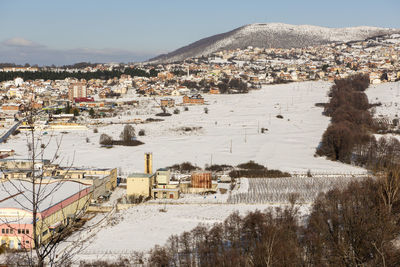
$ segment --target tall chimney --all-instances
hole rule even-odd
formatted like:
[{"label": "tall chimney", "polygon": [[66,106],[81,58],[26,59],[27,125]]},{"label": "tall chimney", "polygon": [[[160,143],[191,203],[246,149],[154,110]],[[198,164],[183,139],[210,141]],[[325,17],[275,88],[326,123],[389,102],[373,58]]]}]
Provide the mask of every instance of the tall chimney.
[{"label": "tall chimney", "polygon": [[148,174],[152,174],[152,153],[145,153],[145,173]]}]

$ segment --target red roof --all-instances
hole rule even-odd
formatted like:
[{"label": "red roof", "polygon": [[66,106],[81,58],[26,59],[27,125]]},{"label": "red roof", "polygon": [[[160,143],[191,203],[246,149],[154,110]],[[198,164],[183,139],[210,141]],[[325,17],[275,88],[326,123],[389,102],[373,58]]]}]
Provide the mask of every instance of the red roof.
[{"label": "red roof", "polygon": [[94,102],[94,98],[92,97],[81,97],[77,98],[74,98],[74,102],[76,103],[83,102]]}]

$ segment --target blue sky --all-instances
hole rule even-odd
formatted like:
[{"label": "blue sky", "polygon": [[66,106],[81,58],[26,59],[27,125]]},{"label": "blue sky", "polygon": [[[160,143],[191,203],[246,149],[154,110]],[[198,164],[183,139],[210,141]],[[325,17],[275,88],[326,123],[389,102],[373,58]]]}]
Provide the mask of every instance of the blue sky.
[{"label": "blue sky", "polygon": [[204,37],[228,31],[246,24],[255,23],[281,22],[292,24],[307,24],[331,27],[345,27],[362,25],[400,28],[400,19],[397,14],[400,9],[400,0],[339,0],[331,1],[313,0],[247,1],[203,0],[199,1],[163,0],[145,0],[139,1],[118,0],[110,1],[96,0],[64,1],[0,0],[0,62],[51,64],[68,64],[81,61],[102,62],[128,62],[146,59],[152,56],[174,50]]}]

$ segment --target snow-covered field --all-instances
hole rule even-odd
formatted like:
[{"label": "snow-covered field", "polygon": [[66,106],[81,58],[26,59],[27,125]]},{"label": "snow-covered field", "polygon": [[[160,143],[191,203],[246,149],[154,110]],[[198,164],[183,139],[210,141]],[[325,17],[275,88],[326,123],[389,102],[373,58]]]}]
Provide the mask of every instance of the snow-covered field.
[{"label": "snow-covered field", "polygon": [[368,98],[370,103],[382,103],[382,105],[375,107],[376,111],[375,116],[380,118],[380,116],[387,117],[393,119],[397,116],[400,116],[400,82],[395,82],[393,83],[387,83],[376,85],[371,85],[366,91]]},{"label": "snow-covered field", "polygon": [[[307,171],[346,172],[363,173],[363,169],[313,156],[315,150],[330,119],[321,114],[322,109],[314,106],[316,102],[327,102],[327,91],[332,84],[325,82],[305,82],[279,85],[271,85],[245,95],[205,95],[209,111],[207,115],[204,111],[204,106],[190,106],[188,111],[183,111],[183,107],[179,107],[181,113],[170,117],[163,117],[164,121],[137,125],[135,130],[145,129],[146,136],[138,138],[146,144],[135,147],[115,146],[109,149],[100,147],[98,142],[101,133],[108,133],[117,139],[124,126],[120,123],[97,128],[99,133],[93,133],[93,127],[86,131],[67,130],[66,135],[56,131],[45,153],[45,158],[53,157],[56,149],[56,140],[61,141],[59,154],[63,164],[73,162],[73,166],[102,167],[118,167],[125,173],[144,170],[144,152],[153,152],[154,168],[166,167],[176,163],[189,161],[203,168],[205,164],[222,163],[234,165],[252,160],[265,165],[269,168],[280,169],[286,171]],[[11,137],[6,144],[1,144],[0,148],[13,148],[19,157],[24,157],[28,154],[26,136]],[[147,107],[143,109],[132,110],[133,115],[121,117],[121,121],[129,119],[155,117],[153,113],[161,111],[155,108],[152,114],[146,114],[153,108]],[[189,126],[202,128],[193,132],[186,132],[178,129]],[[112,118],[113,123],[118,123],[118,118]],[[52,134],[42,137],[46,141]],[[268,128],[263,135],[261,128]],[[154,105],[154,101],[149,101],[149,105]],[[182,102],[180,96],[176,102]],[[284,119],[276,118],[280,114]],[[230,149],[232,143],[232,154]]]},{"label": "snow-covered field", "polygon": [[[212,204],[170,205],[148,204],[146,205],[140,205],[117,213],[113,216],[119,222],[112,226],[105,226],[100,229],[96,229],[97,233],[94,238],[88,240],[88,247],[80,251],[73,259],[77,260],[113,259],[123,256],[127,257],[135,251],[142,252],[146,252],[154,247],[156,244],[163,245],[172,234],[179,234],[185,231],[190,231],[199,224],[213,224],[217,222],[221,222],[233,212],[238,211],[241,215],[245,215],[250,211],[270,209],[278,206],[262,204],[253,205],[239,204],[234,205],[224,204]],[[310,206],[302,206],[300,210],[300,215],[308,212]],[[165,208],[166,212],[159,211]]]}]

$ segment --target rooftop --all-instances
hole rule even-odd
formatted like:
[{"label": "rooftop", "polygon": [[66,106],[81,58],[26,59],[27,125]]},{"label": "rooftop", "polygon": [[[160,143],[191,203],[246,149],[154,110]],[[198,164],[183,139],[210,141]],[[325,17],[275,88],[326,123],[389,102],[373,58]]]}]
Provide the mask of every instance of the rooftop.
[{"label": "rooftop", "polygon": [[153,176],[153,174],[141,173],[132,173],[130,174],[129,174],[127,178],[149,178]]},{"label": "rooftop", "polygon": [[[38,211],[43,212],[64,200],[65,200],[77,193],[81,192],[81,191],[90,187],[81,183],[72,181],[64,181],[54,180],[54,182],[43,184],[38,183],[34,185],[37,193],[40,189],[40,197]],[[0,209],[5,208],[11,208],[20,209],[32,212],[32,204],[31,202],[33,195],[32,191],[33,187],[31,182],[16,179],[0,183]]]}]

